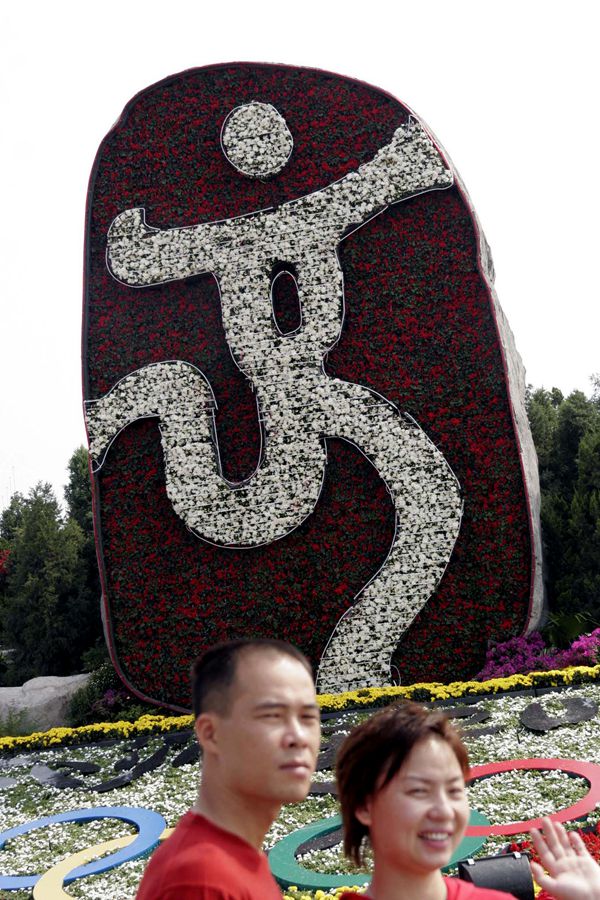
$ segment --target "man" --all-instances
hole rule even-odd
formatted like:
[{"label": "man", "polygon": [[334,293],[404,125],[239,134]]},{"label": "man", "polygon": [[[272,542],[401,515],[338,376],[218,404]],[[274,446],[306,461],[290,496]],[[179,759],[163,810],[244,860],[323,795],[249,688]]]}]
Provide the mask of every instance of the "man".
[{"label": "man", "polygon": [[137,900],[281,900],[281,894],[269,870],[266,856],[261,851],[264,837],[284,803],[303,801],[308,792],[320,744],[320,718],[310,665],[301,652],[281,640],[241,640],[215,646],[196,661],[191,672],[196,735],[203,752],[202,776],[197,799],[191,810],[181,819],[171,837],[154,853],[146,869],[137,894]]}]

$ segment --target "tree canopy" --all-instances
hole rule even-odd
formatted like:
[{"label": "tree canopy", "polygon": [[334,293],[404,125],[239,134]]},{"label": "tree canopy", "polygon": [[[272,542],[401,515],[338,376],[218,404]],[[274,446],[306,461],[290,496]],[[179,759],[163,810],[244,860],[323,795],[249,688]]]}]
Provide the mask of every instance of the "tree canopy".
[{"label": "tree canopy", "polygon": [[0,591],[0,642],[10,653],[3,678],[4,683],[19,683],[38,675],[64,675],[81,671],[83,653],[96,643],[102,633],[100,614],[100,588],[93,541],[91,494],[86,452],[82,446],[73,455],[69,463],[69,482],[66,488],[67,516],[63,517],[60,507],[49,484],[38,483],[26,497],[16,493],[0,517],[0,539],[6,555]]},{"label": "tree canopy", "polygon": [[544,562],[549,603],[551,612],[564,614],[583,613],[589,622],[600,622],[600,374],[592,377],[594,391],[590,400],[580,391],[575,391],[566,398],[555,388],[550,391],[539,389],[529,393],[528,410],[532,432],[538,455],[542,496],[542,529],[544,544]]}]

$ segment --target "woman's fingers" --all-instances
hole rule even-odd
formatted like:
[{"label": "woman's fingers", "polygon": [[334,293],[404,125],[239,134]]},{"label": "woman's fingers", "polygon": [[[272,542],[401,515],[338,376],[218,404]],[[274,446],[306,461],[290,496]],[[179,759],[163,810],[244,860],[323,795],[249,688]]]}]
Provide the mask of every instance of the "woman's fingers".
[{"label": "woman's fingers", "polygon": [[584,842],[579,833],[575,832],[570,832],[569,837],[572,848],[578,855],[587,855],[588,852]]},{"label": "woman's fingers", "polygon": [[[567,831],[561,823],[555,823],[555,832],[557,833],[560,844],[564,852],[568,854],[572,852],[573,848]],[[544,823],[548,822],[550,824],[552,820],[544,818]],[[543,828],[546,828],[545,823]]]},{"label": "woman's fingers", "polygon": [[546,868],[553,862],[571,854],[576,851],[565,829],[560,823],[556,823],[548,818],[543,818],[543,834],[537,829],[532,829],[531,834],[534,846]]},{"label": "woman's fingers", "polygon": [[581,836],[574,832],[567,832],[561,824],[544,819],[544,834],[535,828],[531,830],[532,843],[537,852],[542,865],[531,860],[531,869],[536,882],[555,896],[559,900],[600,900],[600,868],[588,851]]},{"label": "woman's fingers", "polygon": [[531,860],[530,864],[534,879],[543,888],[543,881],[545,881],[547,877],[545,873],[543,868],[535,861]]}]

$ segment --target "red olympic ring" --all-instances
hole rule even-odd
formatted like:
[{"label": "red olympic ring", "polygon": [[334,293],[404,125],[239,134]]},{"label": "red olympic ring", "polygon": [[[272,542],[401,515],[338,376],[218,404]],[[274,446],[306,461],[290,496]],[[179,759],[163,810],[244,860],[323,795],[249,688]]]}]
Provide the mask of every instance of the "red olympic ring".
[{"label": "red olympic ring", "polygon": [[[469,782],[507,771],[519,769],[558,770],[583,777],[590,785],[588,793],[580,800],[571,806],[548,815],[553,821],[564,822],[582,817],[591,812],[600,801],[600,765],[575,760],[563,759],[529,758],[531,759],[501,761],[473,767],[470,774]],[[505,825],[483,826],[472,826],[467,828],[466,835],[475,837],[497,835],[509,836],[523,832],[528,832],[533,828],[539,828],[543,824],[541,817],[519,822],[513,822]]]}]

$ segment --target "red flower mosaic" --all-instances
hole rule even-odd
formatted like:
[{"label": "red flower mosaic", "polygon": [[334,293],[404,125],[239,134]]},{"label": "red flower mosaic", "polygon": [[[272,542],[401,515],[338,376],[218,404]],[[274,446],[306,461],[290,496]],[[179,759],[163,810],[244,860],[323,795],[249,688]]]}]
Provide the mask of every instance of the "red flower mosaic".
[{"label": "red flower mosaic", "polygon": [[[409,111],[390,96],[366,85],[322,72],[267,65],[235,64],[191,70],[139,93],[100,147],[91,179],[88,208],[84,334],[84,391],[87,399],[97,399],[128,373],[154,362],[181,358],[200,369],[209,381],[218,405],[216,420],[224,476],[237,481],[251,474],[260,458],[260,429],[251,387],[234,364],[224,335],[217,285],[210,274],[136,290],[113,279],[106,266],[107,232],[114,219],[127,208],[144,207],[148,222],[165,229],[233,217],[282,204],[328,185],[371,159],[409,117]],[[370,387],[413,417],[442,452],[461,484],[465,506],[460,534],[443,581],[400,642],[395,659],[403,681],[464,679],[481,668],[487,642],[522,632],[528,617],[532,559],[529,513],[502,354],[489,286],[481,270],[477,234],[467,201],[457,186],[414,197],[390,208],[345,239],[338,250],[345,281],[345,320],[340,340],[325,360],[328,375]],[[188,667],[195,654],[216,641],[243,635],[278,635],[296,643],[317,663],[336,621],[385,560],[394,530],[394,509],[384,483],[358,449],[338,438],[327,439],[328,459],[322,494],[312,515],[286,537],[264,546],[238,550],[208,544],[189,532],[168,501],[157,423],[151,419],[135,422],[118,436],[94,485],[96,525],[110,647],[125,681],[135,693],[175,707],[188,707]],[[233,108],[255,100],[271,104],[285,116],[295,147],[284,169],[269,180],[248,179],[227,162],[218,143],[222,124]]]}]

